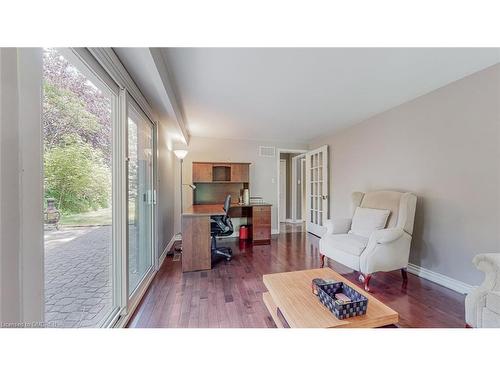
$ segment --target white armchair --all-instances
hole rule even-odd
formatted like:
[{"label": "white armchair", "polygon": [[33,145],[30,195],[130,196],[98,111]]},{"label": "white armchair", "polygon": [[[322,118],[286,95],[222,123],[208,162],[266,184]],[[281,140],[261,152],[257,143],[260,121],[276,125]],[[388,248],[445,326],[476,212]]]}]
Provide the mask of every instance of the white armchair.
[{"label": "white armchair", "polygon": [[488,253],[486,254],[480,254],[474,257],[473,263],[477,268],[485,273],[485,278],[482,284],[465,297],[465,317],[467,325],[471,327],[482,328],[500,328],[500,253]]},{"label": "white armchair", "polygon": [[362,273],[360,279],[364,284],[365,290],[369,291],[369,282],[373,273],[381,271],[386,272],[401,269],[404,283],[407,279],[406,269],[408,262],[413,229],[417,198],[414,194],[391,191],[378,191],[366,193],[356,192],[352,194],[353,213],[357,207],[389,210],[390,212],[385,229],[373,231],[369,237],[365,237],[348,232],[351,228],[352,218],[328,220],[326,224],[327,231],[320,240],[319,247],[321,258],[321,265],[323,268],[325,256]]}]

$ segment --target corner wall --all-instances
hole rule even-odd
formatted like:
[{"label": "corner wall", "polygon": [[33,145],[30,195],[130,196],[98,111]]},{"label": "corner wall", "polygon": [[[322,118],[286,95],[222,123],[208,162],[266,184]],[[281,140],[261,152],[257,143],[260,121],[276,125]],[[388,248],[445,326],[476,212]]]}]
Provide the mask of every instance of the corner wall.
[{"label": "corner wall", "polygon": [[311,142],[311,149],[327,143],[330,147],[330,210],[332,217],[349,216],[350,192],[389,189],[415,192],[418,197],[418,202],[410,262],[430,270],[473,285],[481,283],[483,276],[472,264],[472,257],[481,252],[500,252],[500,64],[491,67],[364,121],[357,125]]}]

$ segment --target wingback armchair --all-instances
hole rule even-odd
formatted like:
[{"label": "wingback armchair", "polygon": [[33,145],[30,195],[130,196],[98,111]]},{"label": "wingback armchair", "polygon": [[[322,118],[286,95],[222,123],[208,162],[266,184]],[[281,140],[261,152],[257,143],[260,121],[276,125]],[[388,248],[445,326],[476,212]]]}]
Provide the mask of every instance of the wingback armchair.
[{"label": "wingback armchair", "polygon": [[480,270],[485,273],[485,278],[482,284],[466,296],[465,303],[465,317],[467,325],[471,327],[482,328],[500,328],[500,253],[486,253],[476,255],[473,260],[474,265]]},{"label": "wingback armchair", "polygon": [[369,283],[373,273],[381,271],[386,272],[401,269],[403,280],[406,284],[407,278],[406,270],[408,263],[413,230],[417,198],[414,194],[407,192],[403,193],[394,191],[377,191],[368,193],[356,192],[352,193],[352,210],[353,216],[357,207],[390,211],[384,228],[372,231],[367,237],[351,233],[352,218],[334,218],[326,222],[327,231],[319,241],[319,248],[321,259],[321,266],[324,266],[325,256],[355,270],[361,272],[360,281],[364,283],[365,290],[369,292]]}]

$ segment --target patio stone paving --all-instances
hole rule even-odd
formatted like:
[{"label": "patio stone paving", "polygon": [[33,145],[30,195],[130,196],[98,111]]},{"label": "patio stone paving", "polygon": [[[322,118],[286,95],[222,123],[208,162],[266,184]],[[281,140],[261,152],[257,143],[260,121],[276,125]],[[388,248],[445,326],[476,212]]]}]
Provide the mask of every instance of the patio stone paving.
[{"label": "patio stone paving", "polygon": [[99,227],[75,227],[45,232],[45,322],[51,327],[99,327],[107,316],[112,306],[111,273],[111,226],[103,226]]}]

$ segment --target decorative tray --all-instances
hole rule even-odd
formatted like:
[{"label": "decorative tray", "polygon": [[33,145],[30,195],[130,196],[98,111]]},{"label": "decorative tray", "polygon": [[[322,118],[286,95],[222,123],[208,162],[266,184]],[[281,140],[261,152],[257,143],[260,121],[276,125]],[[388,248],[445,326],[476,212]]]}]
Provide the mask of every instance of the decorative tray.
[{"label": "decorative tray", "polygon": [[320,302],[334,314],[336,318],[341,319],[364,315],[367,311],[368,299],[345,283],[331,280],[314,279],[312,285],[313,293],[317,295]]}]

